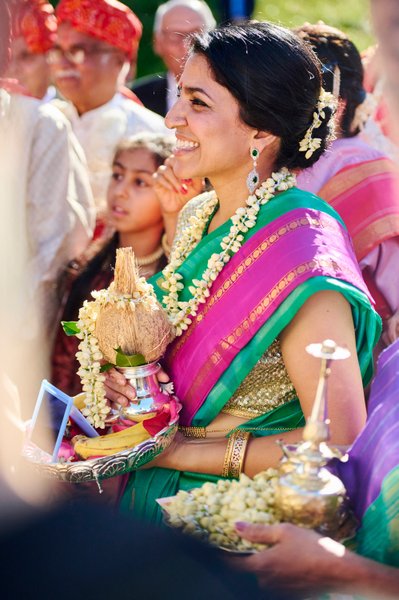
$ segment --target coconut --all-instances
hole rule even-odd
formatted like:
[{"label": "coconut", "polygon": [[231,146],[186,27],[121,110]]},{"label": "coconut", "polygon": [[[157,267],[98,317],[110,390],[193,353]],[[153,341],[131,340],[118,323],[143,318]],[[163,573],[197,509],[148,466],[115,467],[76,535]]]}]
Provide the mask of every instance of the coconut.
[{"label": "coconut", "polygon": [[[125,355],[141,354],[147,363],[154,362],[162,357],[168,344],[172,341],[174,334],[166,312],[156,299],[153,290],[149,284],[144,284],[146,289],[143,294],[143,278],[140,278],[139,271],[132,248],[122,248],[117,250],[114,281],[109,288],[114,296],[124,296],[127,301],[108,303],[100,307],[96,322],[94,335],[98,340],[100,349],[106,361],[116,364],[116,349],[120,347]],[[136,299],[137,301],[132,309],[129,299]]]}]

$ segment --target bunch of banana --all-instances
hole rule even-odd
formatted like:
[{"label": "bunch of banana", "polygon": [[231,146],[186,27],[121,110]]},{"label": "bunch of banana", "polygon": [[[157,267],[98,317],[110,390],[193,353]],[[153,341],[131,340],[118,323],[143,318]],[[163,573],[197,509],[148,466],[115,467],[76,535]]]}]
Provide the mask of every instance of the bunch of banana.
[{"label": "bunch of banana", "polygon": [[109,456],[134,447],[151,437],[149,433],[144,427],[142,423],[137,424],[118,432],[91,438],[81,435],[75,436],[72,440],[75,452],[81,459],[85,460],[94,457]]}]

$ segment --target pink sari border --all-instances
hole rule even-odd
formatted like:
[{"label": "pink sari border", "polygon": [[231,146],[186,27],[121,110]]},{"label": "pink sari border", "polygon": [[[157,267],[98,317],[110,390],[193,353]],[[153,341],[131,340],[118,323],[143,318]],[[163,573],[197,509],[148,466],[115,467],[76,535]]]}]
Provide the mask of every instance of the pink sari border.
[{"label": "pink sari border", "polygon": [[331,179],[317,194],[324,199],[334,207],[343,219],[353,239],[355,251],[358,260],[364,258],[367,254],[384,241],[393,237],[399,235],[399,177],[395,167],[389,159],[380,158],[344,168]]}]

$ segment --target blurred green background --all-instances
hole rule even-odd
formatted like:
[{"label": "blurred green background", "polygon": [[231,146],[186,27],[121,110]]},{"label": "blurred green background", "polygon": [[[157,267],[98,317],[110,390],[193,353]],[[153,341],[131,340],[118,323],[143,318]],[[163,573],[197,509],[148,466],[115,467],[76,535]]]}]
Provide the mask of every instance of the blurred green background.
[{"label": "blurred green background", "polygon": [[[299,25],[306,21],[313,22],[321,20],[342,30],[350,36],[361,51],[374,42],[369,21],[369,0],[257,0],[253,18],[269,20],[290,27]],[[151,42],[154,13],[163,0],[125,0],[124,3],[130,6],[141,20],[144,27],[143,38],[140,46],[137,77],[164,70],[162,62],[152,52]],[[220,16],[219,7],[219,0],[207,0],[217,20]],[[53,4],[58,3],[54,0]]]},{"label": "blurred green background", "polygon": [[301,25],[306,21],[313,23],[321,20],[330,25],[337,27],[345,32],[357,46],[359,50],[363,50],[374,42],[369,19],[369,0],[278,0],[274,1],[268,0],[257,0],[254,18],[265,19],[290,27]]}]

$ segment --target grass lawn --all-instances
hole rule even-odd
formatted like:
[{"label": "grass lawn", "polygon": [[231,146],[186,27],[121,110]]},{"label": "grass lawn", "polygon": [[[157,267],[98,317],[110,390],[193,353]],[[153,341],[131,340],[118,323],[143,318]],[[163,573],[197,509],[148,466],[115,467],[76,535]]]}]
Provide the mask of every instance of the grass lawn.
[{"label": "grass lawn", "polygon": [[369,19],[369,0],[257,0],[253,18],[269,20],[290,27],[300,25],[306,21],[313,23],[321,20],[330,25],[337,27],[346,33],[361,51],[374,42]]}]

